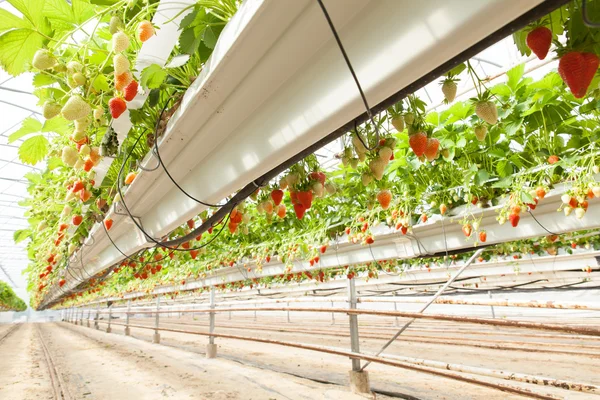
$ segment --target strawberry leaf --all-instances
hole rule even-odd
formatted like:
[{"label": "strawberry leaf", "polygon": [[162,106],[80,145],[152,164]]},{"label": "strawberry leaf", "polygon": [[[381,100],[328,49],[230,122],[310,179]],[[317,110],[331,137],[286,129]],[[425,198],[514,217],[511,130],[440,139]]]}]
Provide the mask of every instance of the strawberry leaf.
[{"label": "strawberry leaf", "polygon": [[21,145],[18,150],[19,158],[24,164],[34,165],[43,160],[47,155],[49,148],[49,143],[47,139],[42,135],[36,135],[25,140]]},{"label": "strawberry leaf", "polygon": [[153,89],[157,89],[160,87],[167,77],[167,73],[162,67],[157,64],[152,64],[143,70],[141,76],[141,84],[144,88]]},{"label": "strawberry leaf", "polygon": [[42,123],[36,119],[31,117],[24,120],[22,124],[20,129],[11,134],[8,138],[8,144],[12,143],[26,136],[31,134],[40,132],[42,129]]}]

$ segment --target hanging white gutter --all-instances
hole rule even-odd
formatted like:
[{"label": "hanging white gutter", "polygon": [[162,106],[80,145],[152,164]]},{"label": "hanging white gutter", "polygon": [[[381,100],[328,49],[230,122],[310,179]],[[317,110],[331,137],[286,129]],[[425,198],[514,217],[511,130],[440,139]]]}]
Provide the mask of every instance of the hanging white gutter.
[{"label": "hanging white gutter", "polygon": [[[247,0],[222,32],[212,57],[186,94],[179,110],[171,120],[160,145],[161,157],[175,180],[193,196],[207,202],[216,203],[355,118],[365,111],[352,78],[316,1]],[[549,1],[523,0],[508,5],[504,0],[456,0],[448,3],[435,0],[330,0],[325,3],[371,105],[378,104],[466,50],[535,7]],[[161,167],[154,171],[140,173],[127,192],[125,200],[134,215],[140,218],[145,229],[155,238],[162,237],[206,208],[183,195],[169,180]],[[87,273],[95,274],[122,260],[123,256],[109,241],[102,228],[97,226],[92,232],[83,253],[83,260]],[[114,222],[110,235],[120,250],[129,255],[152,245],[127,217],[110,211],[109,216]],[[149,155],[142,164],[147,168],[155,167],[157,161]],[[68,281],[66,288],[74,288],[78,283]],[[49,295],[44,305],[58,297]],[[75,269],[81,262],[72,261]]]}]

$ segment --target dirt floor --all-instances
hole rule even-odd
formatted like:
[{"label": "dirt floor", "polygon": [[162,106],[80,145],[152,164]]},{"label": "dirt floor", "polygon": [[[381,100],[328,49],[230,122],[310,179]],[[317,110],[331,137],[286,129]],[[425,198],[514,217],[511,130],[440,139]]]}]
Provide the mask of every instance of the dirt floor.
[{"label": "dirt floor", "polygon": [[[40,346],[39,330],[69,394],[71,399],[161,399],[165,398],[184,399],[188,398],[214,400],[237,399],[364,399],[365,397],[351,394],[346,387],[319,383],[290,375],[248,366],[223,358],[208,360],[199,354],[171,347],[156,345],[140,340],[64,323],[49,323],[45,324],[22,324],[0,344],[0,400],[54,399],[47,368]],[[0,338],[7,328],[3,326],[0,330]]]}]

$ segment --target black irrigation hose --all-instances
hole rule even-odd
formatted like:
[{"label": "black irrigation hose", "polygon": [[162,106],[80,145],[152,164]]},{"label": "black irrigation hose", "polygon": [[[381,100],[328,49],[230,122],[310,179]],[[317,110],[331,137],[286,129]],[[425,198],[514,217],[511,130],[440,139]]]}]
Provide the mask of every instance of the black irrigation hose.
[{"label": "black irrigation hose", "polygon": [[[141,133],[138,137],[129,151],[120,168],[117,179],[117,187],[121,201],[120,202],[132,221],[145,236],[149,240],[153,242],[158,246],[176,251],[184,251],[189,252],[189,251],[202,249],[210,244],[221,234],[230,218],[231,211],[237,204],[236,202],[230,210],[228,210],[228,214],[220,230],[206,243],[198,247],[185,249],[181,248],[178,248],[179,245],[188,241],[198,236],[198,234],[193,235],[189,239],[181,241],[181,238],[172,241],[164,242],[158,241],[149,235],[131,213],[124,200],[121,184],[121,179],[124,168],[134,149],[144,133]],[[179,242],[173,247],[169,246],[171,242]],[[189,234],[184,237],[188,238]]]},{"label": "black irrigation hose", "polygon": [[180,186],[172,176],[163,162],[159,150],[157,132],[163,115],[167,108],[171,104],[172,96],[165,104],[160,113],[155,126],[154,150],[154,154],[162,167],[164,171],[175,186],[185,195],[192,200],[196,202],[205,206],[210,207],[218,208],[223,206],[227,203],[221,205],[208,203],[197,199],[191,195]]},{"label": "black irrigation hose", "polygon": [[531,211],[530,207],[528,210],[528,212],[538,225],[544,229],[547,232],[552,235],[559,235],[548,230],[545,226],[541,224],[533,214]]},{"label": "black irrigation hose", "polygon": [[369,151],[376,150],[379,146],[380,134],[378,126],[374,121],[372,112],[362,88],[355,72],[339,36],[335,27],[325,6],[321,0],[317,0],[321,8],[335,39],[344,59],[357,87],[369,118],[375,129],[376,135],[376,143],[374,147],[369,147],[368,143],[361,137],[358,131],[356,119],[354,123],[357,137],[365,148]]}]

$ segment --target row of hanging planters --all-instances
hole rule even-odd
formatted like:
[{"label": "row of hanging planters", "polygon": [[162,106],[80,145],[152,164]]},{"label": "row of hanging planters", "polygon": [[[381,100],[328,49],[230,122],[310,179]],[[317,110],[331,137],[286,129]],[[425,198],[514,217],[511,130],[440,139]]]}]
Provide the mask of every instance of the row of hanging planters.
[{"label": "row of hanging planters", "polygon": [[[472,256],[473,250],[459,255],[402,260],[385,260],[355,265],[347,265],[330,268],[319,268],[319,255],[312,257],[311,262],[317,269],[283,273],[279,275],[264,277],[257,277],[249,270],[246,279],[216,285],[216,289],[222,293],[228,293],[251,289],[268,289],[287,284],[313,283],[318,284],[338,279],[363,279],[367,281],[381,277],[395,276],[400,277],[404,276],[405,272],[447,270],[447,268],[463,263]],[[156,298],[155,289],[160,288],[163,295],[173,299],[183,296],[197,295],[211,290],[206,286],[187,290],[185,284],[195,280],[205,278],[211,273],[192,264],[185,268],[169,268],[159,281],[152,278],[157,272],[157,266],[139,268],[135,262],[123,262],[119,267],[117,273],[121,270],[139,271],[133,280],[114,277],[108,282],[98,280],[90,282],[86,290],[65,297],[57,307],[79,306],[103,299],[120,300]],[[555,235],[500,244],[489,247],[474,263],[480,264],[509,261],[513,266],[514,274],[519,275],[521,262],[531,262],[535,264],[541,257],[576,254],[583,252],[600,251],[600,236],[597,231],[580,231],[559,236]],[[586,282],[597,268],[591,265],[586,265],[581,269],[581,283]],[[472,283],[467,286],[477,288],[477,283]],[[264,262],[268,264],[271,260],[268,255]],[[482,281],[486,281],[489,277],[481,276]],[[317,254],[324,254],[321,247]]]},{"label": "row of hanging planters", "polygon": [[[507,72],[507,82],[493,85],[467,62],[448,72],[439,82],[448,106],[442,111],[428,111],[429,104],[413,94],[343,137],[338,168],[325,170],[312,154],[234,209],[225,223],[181,247],[191,249],[211,240],[209,248],[179,253],[157,248],[135,255],[126,268],[118,264],[102,286],[115,291],[142,281],[150,288],[193,270],[205,275],[246,258],[259,265],[274,256],[289,264],[298,259],[310,261],[339,234],[346,232],[352,242],[368,245],[376,240],[370,229],[384,223],[405,234],[434,214],[445,216],[464,203],[483,208],[502,203],[497,222],[518,227],[521,213],[534,208],[557,183],[568,182],[571,186],[559,211],[567,218],[583,218],[592,199],[600,196],[600,158],[598,118],[600,33],[583,24],[580,0],[571,2],[514,35],[516,47],[526,56],[533,52],[539,59],[558,58],[558,70],[537,81],[525,76],[525,65],[519,65]],[[28,174],[30,199],[23,201],[31,227],[15,233],[15,241],[30,239],[28,251],[31,262],[28,268],[32,305],[37,306],[53,284],[65,285],[65,260],[81,246],[93,225],[101,220],[109,231],[113,222],[104,216],[112,204],[120,199],[115,190],[124,150],[129,151],[140,134],[144,139],[133,149],[122,185],[134,182],[138,164],[165,129],[179,99],[202,69],[227,21],[234,15],[238,5],[234,0],[199,0],[181,23],[182,35],[171,57],[190,56],[184,65],[168,68],[152,65],[139,72],[139,83],[132,69],[141,44],[153,37],[158,28],[150,23],[159,1],[102,1],[74,0],[70,6],[59,0],[46,0],[43,8],[8,0],[22,14],[22,18],[0,9],[6,23],[0,27],[0,64],[11,74],[33,71],[33,83],[46,120],[27,119],[9,140],[23,140],[18,154],[23,162],[33,164],[46,159],[46,170]],[[111,118],[118,118],[132,99],[141,92],[150,96],[139,110],[130,110],[133,127],[121,144],[110,126]],[[466,240],[484,243],[492,226],[481,227],[476,220],[460,221]],[[458,80],[472,80],[477,95],[468,101],[455,101]],[[214,210],[207,210],[170,233],[172,238],[183,235],[208,218]],[[96,182],[95,168],[105,156],[117,158],[101,182]],[[588,2],[588,18],[600,21],[600,1]],[[25,32],[32,32],[28,42],[18,42]],[[158,112],[169,100],[173,106],[165,112]]]},{"label": "row of hanging planters", "polygon": [[0,280],[0,311],[26,311],[27,307],[26,303],[16,295],[11,287],[6,283]]}]

